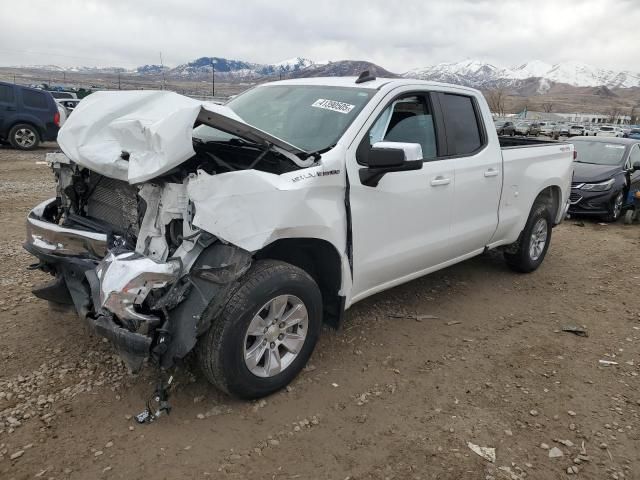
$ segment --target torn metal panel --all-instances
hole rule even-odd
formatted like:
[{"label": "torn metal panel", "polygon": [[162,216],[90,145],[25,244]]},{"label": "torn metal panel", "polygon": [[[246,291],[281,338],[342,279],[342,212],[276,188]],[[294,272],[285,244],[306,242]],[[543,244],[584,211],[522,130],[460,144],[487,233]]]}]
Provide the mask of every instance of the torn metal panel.
[{"label": "torn metal panel", "polygon": [[216,316],[227,301],[228,295],[236,280],[242,276],[250,267],[252,260],[251,254],[245,250],[218,242],[207,247],[198,258],[194,264],[188,281],[192,288],[186,298],[171,311],[168,326],[168,335],[170,340],[166,345],[166,351],[162,353],[161,360],[162,367],[169,367],[178,359],[182,358],[193,349],[197,341],[197,337],[208,330],[211,320]]},{"label": "torn metal panel", "polygon": [[246,170],[213,175],[200,171],[190,176],[187,186],[188,195],[195,206],[194,225],[225,241],[249,251],[254,252],[280,238],[302,238],[307,237],[327,240],[340,251],[344,251],[345,239],[343,204],[339,201],[344,197],[344,180],[339,170],[331,170],[321,165],[305,169],[303,173],[299,172],[277,175],[255,170]]}]

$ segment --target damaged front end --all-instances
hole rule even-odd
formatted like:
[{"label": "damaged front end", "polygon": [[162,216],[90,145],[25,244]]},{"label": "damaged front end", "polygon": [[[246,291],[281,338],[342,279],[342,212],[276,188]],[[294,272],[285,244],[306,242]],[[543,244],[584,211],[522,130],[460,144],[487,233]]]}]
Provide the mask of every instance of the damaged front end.
[{"label": "damaged front end", "polygon": [[132,371],[139,370],[145,358],[150,358],[164,368],[168,368],[194,348],[198,335],[206,331],[212,318],[223,305],[228,289],[251,265],[251,253],[224,242],[193,225],[194,208],[187,195],[187,181],[163,179],[136,186],[104,176],[73,163],[64,154],[49,154],[48,159],[52,166],[58,182],[57,197],[44,202],[30,212],[27,219],[27,237],[24,247],[40,261],[34,266],[54,276],[54,280],[33,290],[35,295],[50,302],[71,304],[94,332],[109,339]]}]

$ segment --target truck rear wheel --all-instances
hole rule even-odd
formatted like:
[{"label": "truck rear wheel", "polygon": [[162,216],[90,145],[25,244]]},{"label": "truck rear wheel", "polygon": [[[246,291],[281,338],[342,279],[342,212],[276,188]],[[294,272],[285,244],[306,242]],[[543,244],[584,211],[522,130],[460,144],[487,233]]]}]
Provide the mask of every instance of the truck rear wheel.
[{"label": "truck rear wheel", "polygon": [[322,297],[317,284],[307,273],[299,268],[284,262],[272,260],[257,261],[242,279],[239,285],[231,295],[224,309],[212,322],[211,329],[198,340],[197,352],[200,366],[208,380],[224,392],[242,398],[259,398],[270,394],[288,385],[306,364],[317,342],[322,324]]},{"label": "truck rear wheel", "polygon": [[549,206],[546,202],[538,200],[534,205],[524,228],[517,242],[504,252],[504,257],[509,267],[517,272],[528,273],[537,269],[543,261],[548,249],[550,243],[552,230],[552,216]]}]

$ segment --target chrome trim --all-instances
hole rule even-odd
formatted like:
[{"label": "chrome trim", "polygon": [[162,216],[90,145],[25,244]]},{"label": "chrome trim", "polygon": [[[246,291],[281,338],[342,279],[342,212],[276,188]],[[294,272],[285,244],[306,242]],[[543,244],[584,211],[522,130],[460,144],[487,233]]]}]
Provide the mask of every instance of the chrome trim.
[{"label": "chrome trim", "polygon": [[26,242],[44,253],[62,256],[76,256],[102,258],[107,254],[107,235],[101,233],[77,230],[60,226],[41,218],[45,210],[51,203],[55,202],[55,197],[38,204],[28,215],[26,229],[27,237]]},{"label": "chrome trim", "polygon": [[[110,251],[107,256],[96,268],[96,273],[100,283],[100,306],[108,310],[119,318],[138,322],[142,327],[159,321],[158,317],[137,312],[134,306],[142,304],[152,289],[161,288],[178,279],[181,272],[181,266],[179,261],[170,261],[166,263],[158,263],[147,257],[142,256],[133,252],[127,252],[116,255]],[[145,334],[148,332],[138,330],[137,333]]]}]

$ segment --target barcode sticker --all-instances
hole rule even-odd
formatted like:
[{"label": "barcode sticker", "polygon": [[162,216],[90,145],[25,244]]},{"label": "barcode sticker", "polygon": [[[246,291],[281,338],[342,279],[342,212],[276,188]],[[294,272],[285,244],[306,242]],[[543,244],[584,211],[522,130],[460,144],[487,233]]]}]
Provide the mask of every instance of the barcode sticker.
[{"label": "barcode sticker", "polygon": [[356,106],[351,104],[325,99],[318,99],[310,106],[320,108],[337,112],[347,114]]}]

